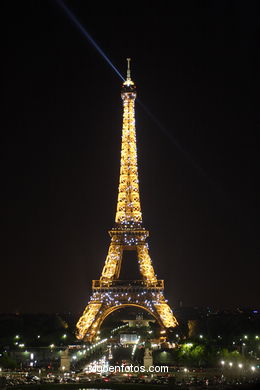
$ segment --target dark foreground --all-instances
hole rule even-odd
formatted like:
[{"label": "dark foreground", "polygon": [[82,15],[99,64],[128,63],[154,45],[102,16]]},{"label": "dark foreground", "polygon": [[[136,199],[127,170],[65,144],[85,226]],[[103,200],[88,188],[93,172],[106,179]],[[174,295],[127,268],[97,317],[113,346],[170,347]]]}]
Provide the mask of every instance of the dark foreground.
[{"label": "dark foreground", "polygon": [[244,384],[235,384],[209,385],[179,385],[173,384],[161,385],[146,383],[147,384],[123,383],[101,383],[93,382],[73,384],[51,384],[23,385],[12,387],[8,387],[5,389],[26,390],[81,390],[90,389],[94,390],[98,389],[117,390],[121,389],[124,390],[150,390],[148,389],[161,390],[171,389],[178,390],[192,390],[201,389],[222,390],[234,389],[243,390],[260,390],[260,380],[258,383]]}]

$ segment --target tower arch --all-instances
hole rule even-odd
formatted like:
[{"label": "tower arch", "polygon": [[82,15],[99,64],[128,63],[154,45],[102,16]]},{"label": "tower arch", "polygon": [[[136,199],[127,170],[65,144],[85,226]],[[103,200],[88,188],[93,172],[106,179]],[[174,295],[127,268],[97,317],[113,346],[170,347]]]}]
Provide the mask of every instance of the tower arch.
[{"label": "tower arch", "polygon": [[140,304],[130,303],[125,303],[127,304],[123,304],[115,306],[109,308],[103,313],[102,317],[99,322],[97,331],[98,330],[99,330],[103,323],[106,319],[108,317],[114,312],[123,308],[130,307],[136,307],[150,314],[157,322],[163,329],[164,327],[164,326],[159,316],[154,313],[153,311],[146,307]]}]

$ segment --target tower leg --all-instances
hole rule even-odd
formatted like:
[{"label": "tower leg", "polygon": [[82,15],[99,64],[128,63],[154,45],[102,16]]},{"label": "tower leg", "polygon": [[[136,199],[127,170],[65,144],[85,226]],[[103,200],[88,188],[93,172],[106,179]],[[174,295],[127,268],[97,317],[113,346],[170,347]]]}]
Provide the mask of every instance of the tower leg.
[{"label": "tower leg", "polygon": [[108,253],[102,273],[101,280],[106,281],[111,281],[115,278],[118,278],[118,276],[120,272],[122,257],[122,246],[118,245],[117,246],[112,238],[111,244],[110,244]]}]

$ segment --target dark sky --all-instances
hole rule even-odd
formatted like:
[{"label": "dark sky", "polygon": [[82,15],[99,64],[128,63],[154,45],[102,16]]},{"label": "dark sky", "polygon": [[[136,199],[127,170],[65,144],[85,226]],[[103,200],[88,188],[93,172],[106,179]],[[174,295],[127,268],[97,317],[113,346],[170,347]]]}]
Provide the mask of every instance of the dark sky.
[{"label": "dark sky", "polygon": [[[257,247],[259,215],[257,185],[259,179],[257,133],[259,122],[257,99],[259,95],[259,67],[257,31],[259,16],[255,2],[222,1],[188,2],[174,2],[173,10],[163,3],[141,9],[129,3],[116,7],[85,1],[73,0],[66,3],[120,71],[125,74],[127,57],[132,57],[132,75],[137,85],[138,97],[147,110],[137,103],[136,116],[140,186],[144,225],[150,232],[150,252],[158,277],[166,280],[166,296],[174,308],[181,297],[185,305],[211,305],[219,307],[244,306],[259,307],[260,287]],[[89,300],[91,281],[100,277],[109,243],[108,231],[114,224],[118,185],[122,115],[121,80],[68,18],[56,1],[9,1],[2,7],[3,43],[1,48],[3,65],[3,114],[1,118],[1,228],[0,312],[72,311],[78,314]]]}]

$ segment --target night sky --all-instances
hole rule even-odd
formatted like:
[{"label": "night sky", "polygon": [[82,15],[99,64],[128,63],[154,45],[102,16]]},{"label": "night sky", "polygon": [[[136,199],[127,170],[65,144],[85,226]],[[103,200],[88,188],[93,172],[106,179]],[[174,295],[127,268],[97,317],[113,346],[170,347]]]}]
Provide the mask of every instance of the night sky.
[{"label": "night sky", "polygon": [[[172,9],[160,2],[153,8],[149,2],[144,9],[129,4],[114,7],[74,0],[66,3],[122,74],[126,74],[126,57],[132,57],[132,77],[137,86],[136,122],[140,187],[144,225],[150,232],[150,253],[158,278],[165,279],[166,287],[165,295],[174,308],[182,298],[184,306],[207,305],[223,308],[238,306],[259,307],[260,287],[259,278],[260,270],[257,249],[259,210],[257,183],[259,179],[258,164],[257,128],[259,124],[259,67],[257,29],[259,18],[255,3],[234,1],[176,2]],[[1,48],[4,104],[1,120],[1,229],[0,312],[81,312],[89,299],[91,279],[99,279],[109,244],[108,230],[114,225],[118,186],[122,119],[121,80],[62,10],[56,1],[10,1],[2,6],[3,43]]]}]

